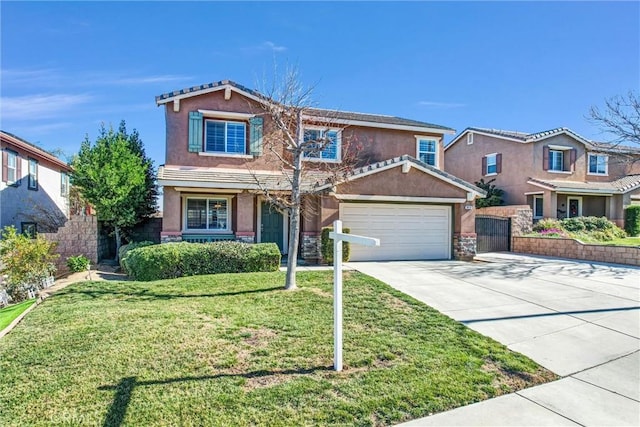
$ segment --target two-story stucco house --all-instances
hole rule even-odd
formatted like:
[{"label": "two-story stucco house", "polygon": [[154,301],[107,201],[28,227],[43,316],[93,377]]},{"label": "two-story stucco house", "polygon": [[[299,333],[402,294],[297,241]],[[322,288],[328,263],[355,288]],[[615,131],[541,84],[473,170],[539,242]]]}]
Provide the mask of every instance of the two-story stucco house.
[{"label": "two-story stucco house", "polygon": [[70,166],[51,154],[32,144],[14,135],[4,131],[0,131],[0,146],[2,154],[2,178],[0,184],[0,227],[12,225],[20,232],[30,233],[39,232],[57,232],[57,226],[62,226],[69,216],[68,198]]},{"label": "two-story stucco house", "polygon": [[[322,132],[330,142],[321,151],[303,159],[309,171],[301,185],[314,188],[317,194],[305,198],[302,205],[301,258],[317,261],[320,230],[340,218],[352,233],[381,238],[381,248],[352,247],[352,260],[431,259],[470,258],[475,252],[474,198],[485,195],[482,190],[443,171],[443,136],[455,132],[444,126],[389,116],[311,109],[305,119],[304,135],[315,138]],[[286,190],[287,183],[276,154],[262,148],[262,138],[272,129],[271,116],[265,115],[260,103],[271,102],[259,93],[230,81],[222,81],[159,95],[156,104],[165,107],[166,129],[166,163],[159,168],[158,177],[164,193],[162,241],[205,241],[231,239],[253,242],[276,242],[283,252],[287,251],[288,225],[286,214],[275,209],[262,197],[260,189]],[[358,140],[357,161],[345,180],[328,184],[319,165],[342,162],[353,147],[346,144],[347,140]],[[330,116],[334,128],[313,126],[325,116]]]},{"label": "two-story stucco house", "polygon": [[532,207],[534,219],[547,218],[562,218],[580,216],[605,216],[622,227],[624,220],[623,209],[635,200],[640,199],[640,150],[590,141],[567,128],[560,128],[534,133],[527,133],[469,127],[459,134],[445,148],[445,169],[450,173],[472,182],[495,179],[494,185],[506,192],[504,198],[507,205],[527,204]]}]

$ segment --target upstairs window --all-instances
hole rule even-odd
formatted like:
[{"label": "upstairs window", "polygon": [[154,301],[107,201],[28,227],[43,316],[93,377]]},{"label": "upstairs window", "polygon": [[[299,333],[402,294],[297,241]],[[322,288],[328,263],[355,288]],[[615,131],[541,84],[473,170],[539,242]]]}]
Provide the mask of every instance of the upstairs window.
[{"label": "upstairs window", "polygon": [[28,190],[38,190],[38,161],[34,159],[29,159],[29,163],[28,184]]},{"label": "upstairs window", "polygon": [[5,150],[2,154],[3,167],[2,176],[3,181],[7,183],[7,185],[19,185],[20,176],[20,160],[18,156],[15,152],[9,150]]},{"label": "upstairs window", "polygon": [[497,174],[497,154],[492,154],[487,156],[487,162],[486,175]]},{"label": "upstairs window", "polygon": [[340,161],[340,136],[338,130],[316,129],[308,128],[304,130],[304,141],[306,149],[303,154],[304,159],[309,160]]},{"label": "upstairs window", "polygon": [[589,166],[588,173],[595,175],[607,175],[608,173],[607,165],[608,161],[608,156],[604,155],[593,154],[589,154],[588,157]]},{"label": "upstairs window", "polygon": [[206,120],[205,139],[204,143],[205,147],[205,152],[235,154],[246,154],[246,128],[245,123],[241,122],[226,121]]},{"label": "upstairs window", "polygon": [[554,145],[544,146],[543,158],[543,169],[552,172],[570,173],[574,171],[577,154],[577,149],[567,146]]},{"label": "upstairs window", "polygon": [[470,131],[467,135],[467,145],[472,145],[474,141],[474,134],[471,132]]},{"label": "upstairs window", "polygon": [[186,205],[186,229],[189,230],[229,231],[230,227],[229,220],[230,220],[229,209],[229,200],[224,198],[188,198]]},{"label": "upstairs window", "polygon": [[427,164],[432,166],[437,167],[437,148],[438,144],[437,140],[433,139],[419,138],[417,143],[418,147],[418,151],[417,155],[419,160]]},{"label": "upstairs window", "polygon": [[549,150],[549,164],[548,168],[552,171],[563,171],[564,155],[563,151],[555,150]]},{"label": "upstairs window", "polygon": [[61,177],[61,191],[60,195],[64,197],[67,197],[69,193],[69,177],[67,173],[63,172],[62,171],[60,175]]}]

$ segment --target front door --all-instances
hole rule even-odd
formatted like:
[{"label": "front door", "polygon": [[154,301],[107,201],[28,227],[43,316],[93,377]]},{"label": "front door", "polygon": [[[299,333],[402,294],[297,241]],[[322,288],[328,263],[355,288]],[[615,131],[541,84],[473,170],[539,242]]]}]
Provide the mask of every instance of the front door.
[{"label": "front door", "polygon": [[571,218],[573,217],[577,217],[582,215],[582,210],[580,205],[581,199],[579,198],[568,198],[568,204],[567,217]]},{"label": "front door", "polygon": [[272,242],[277,244],[281,252],[283,252],[283,215],[279,212],[268,202],[261,202],[261,217],[260,215],[261,222],[261,242],[265,243],[268,242]]}]

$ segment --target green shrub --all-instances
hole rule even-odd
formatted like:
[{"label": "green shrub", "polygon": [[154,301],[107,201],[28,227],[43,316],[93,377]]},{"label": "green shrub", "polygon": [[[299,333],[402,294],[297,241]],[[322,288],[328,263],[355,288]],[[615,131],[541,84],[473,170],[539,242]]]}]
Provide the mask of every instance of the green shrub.
[{"label": "green shrub", "polygon": [[89,269],[90,261],[88,258],[83,255],[79,255],[77,256],[72,256],[67,258],[66,264],[71,272],[78,272],[85,271]]},{"label": "green shrub", "polygon": [[578,217],[563,219],[561,222],[563,228],[567,231],[571,232],[577,238],[587,238],[584,240],[608,241],[625,237],[626,235],[623,230],[618,227],[612,222],[605,217],[600,217],[591,216],[587,217]]},{"label": "green shrub", "polygon": [[546,218],[540,220],[533,225],[533,231],[538,232],[548,230],[554,230],[563,229],[560,221],[556,219],[550,218]]},{"label": "green shrub", "polygon": [[585,224],[580,217],[575,217],[571,218],[562,219],[561,224],[562,228],[570,232],[580,232],[586,230]]},{"label": "green shrub", "polygon": [[625,229],[626,233],[630,236],[640,236],[640,205],[630,205],[625,210]]},{"label": "green shrub", "polygon": [[0,250],[0,274],[7,276],[4,282],[7,292],[15,303],[27,298],[29,289],[41,289],[45,280],[52,276],[56,270],[53,262],[60,256],[54,252],[57,244],[46,240],[40,233],[34,238],[18,233],[14,226],[8,226],[1,231]]},{"label": "green shrub", "polygon": [[192,243],[182,242],[140,247],[130,250],[126,253],[125,262],[127,273],[135,280],[146,281],[206,274],[269,271],[277,271],[280,265],[280,251],[275,243],[252,244],[229,241],[207,243]]},{"label": "green shrub", "polygon": [[120,247],[118,254],[119,263],[121,268],[122,272],[127,273],[127,269],[126,260],[128,252],[134,249],[147,246],[154,245],[155,243],[151,241],[143,241],[137,242],[129,243]]},{"label": "green shrub", "polygon": [[[333,266],[333,260],[334,240],[329,237],[329,233],[333,231],[333,227],[326,227],[322,229],[321,236],[321,255],[324,261],[328,264]],[[343,242],[343,254],[342,258],[343,262],[349,261],[350,256],[350,246],[349,242]],[[350,228],[343,228],[343,233],[350,233]]]}]

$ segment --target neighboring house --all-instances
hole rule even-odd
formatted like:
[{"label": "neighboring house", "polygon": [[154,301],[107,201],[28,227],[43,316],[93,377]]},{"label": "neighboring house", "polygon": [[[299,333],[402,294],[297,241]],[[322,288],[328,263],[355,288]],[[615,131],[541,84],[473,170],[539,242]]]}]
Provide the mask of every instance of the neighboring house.
[{"label": "neighboring house", "polygon": [[69,216],[68,202],[69,178],[70,166],[53,155],[30,143],[14,135],[4,131],[0,131],[0,146],[2,154],[2,179],[0,183],[0,227],[12,225],[20,232],[30,233],[39,232],[54,232],[65,223]]},{"label": "neighboring house", "polygon": [[563,218],[579,216],[605,216],[622,227],[624,220],[623,208],[640,198],[640,150],[589,141],[567,128],[559,128],[531,134],[500,130],[469,127],[454,138],[445,148],[445,170],[470,182],[495,180],[494,184],[505,192],[504,198],[507,205],[527,204],[532,207],[534,219],[547,218]]},{"label": "neighboring house", "polygon": [[[380,248],[352,247],[352,260],[430,259],[469,258],[475,254],[474,198],[485,195],[482,190],[443,171],[443,135],[455,133],[448,127],[388,116],[313,109],[308,111],[306,134],[325,133],[332,142],[306,160],[307,174],[302,186],[322,193],[304,198],[301,233],[301,258],[317,261],[320,230],[340,218],[353,233],[381,238]],[[158,182],[164,189],[162,241],[205,241],[231,239],[253,242],[276,242],[283,252],[287,251],[288,223],[286,215],[269,205],[261,195],[260,188],[272,191],[286,190],[287,179],[280,170],[277,158],[270,150],[263,150],[262,138],[271,128],[270,116],[264,115],[261,103],[268,102],[261,94],[230,81],[223,81],[159,95],[156,104],[165,106],[166,128],[166,164],[158,169]],[[345,181],[327,185],[322,165],[339,164],[358,145],[358,162]],[[328,116],[335,127],[314,127],[313,123]]]}]

